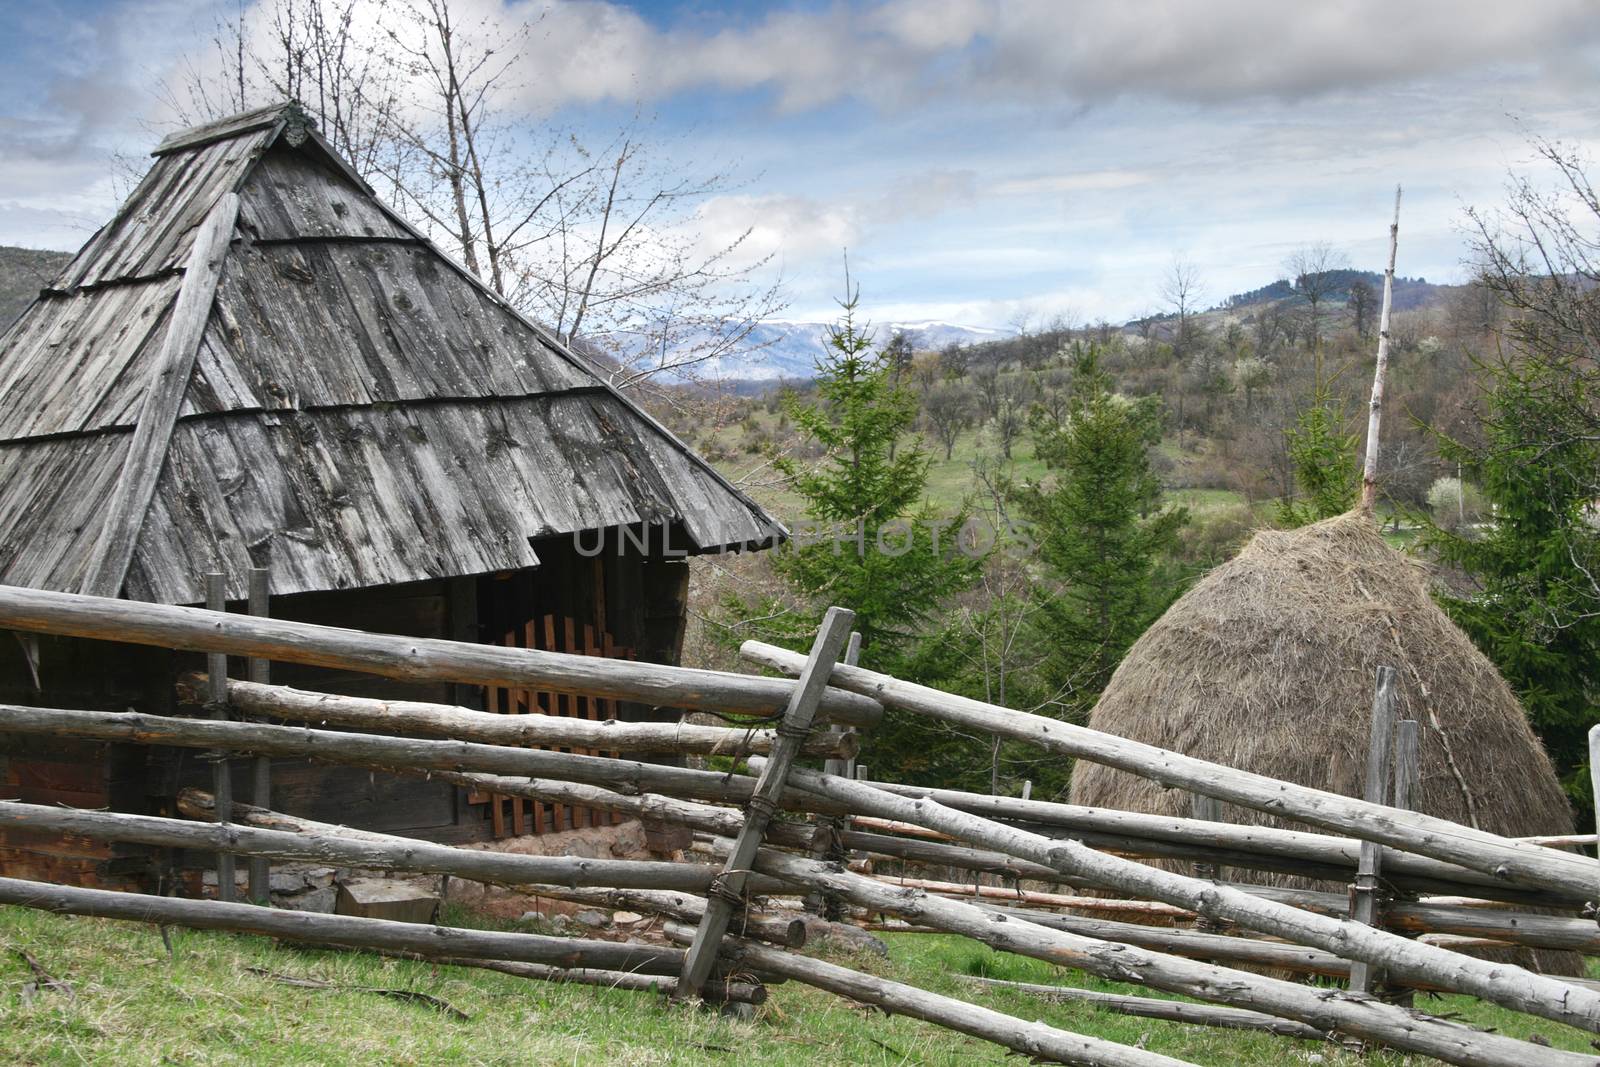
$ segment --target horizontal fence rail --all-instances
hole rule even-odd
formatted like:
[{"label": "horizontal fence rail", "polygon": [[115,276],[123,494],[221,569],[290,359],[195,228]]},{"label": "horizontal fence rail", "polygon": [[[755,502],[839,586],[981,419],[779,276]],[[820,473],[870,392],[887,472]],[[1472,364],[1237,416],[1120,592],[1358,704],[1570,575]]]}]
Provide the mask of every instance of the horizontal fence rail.
[{"label": "horizontal fence rail", "polygon": [[[888,706],[989,733],[1031,742],[1050,750],[1124,770],[1174,788],[1182,789],[1473,869],[1516,884],[1562,894],[1576,903],[1594,899],[1600,873],[1594,860],[1481,831],[1445,820],[1254,774],[1080,726],[947,693],[861,668],[838,664],[830,676],[834,685],[876,698]],[[804,666],[804,657],[775,646],[748,640],[740,652],[749,661],[794,675]]]},{"label": "horizontal fence rail", "polygon": [[[0,585],[0,628],[203,652],[213,652],[364,672],[397,679],[454,682],[579,694],[643,703],[767,717],[781,713],[796,685],[786,680],[574,654],[425,638],[401,637],[277,619]],[[882,705],[870,698],[830,688],[821,697],[818,716],[827,721],[867,727],[881,719]]]}]

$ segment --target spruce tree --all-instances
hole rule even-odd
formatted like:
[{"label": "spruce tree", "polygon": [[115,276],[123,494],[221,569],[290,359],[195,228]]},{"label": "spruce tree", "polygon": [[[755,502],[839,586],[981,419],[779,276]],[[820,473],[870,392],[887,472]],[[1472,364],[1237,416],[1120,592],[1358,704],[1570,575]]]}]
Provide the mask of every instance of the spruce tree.
[{"label": "spruce tree", "polygon": [[1129,399],[1115,394],[1092,346],[1077,356],[1067,417],[1059,427],[1042,422],[1036,426],[1036,454],[1052,472],[1046,481],[1024,484],[1015,497],[1031,526],[1041,560],[1057,587],[1044,597],[1040,622],[1050,652],[1043,673],[1065,707],[1082,714],[1093,704],[1128,647],[1170,603],[1177,589],[1168,566],[1179,532],[1188,520],[1187,509],[1162,507],[1162,487],[1151,466],[1149,451],[1160,440],[1161,412],[1155,398]]},{"label": "spruce tree", "polygon": [[862,661],[887,669],[911,648],[945,599],[974,581],[978,561],[956,544],[967,515],[939,518],[925,499],[930,457],[917,441],[904,442],[919,413],[915,394],[897,381],[893,364],[873,348],[872,335],[856,326],[857,295],[853,291],[841,305],[844,314],[830,331],[826,353],[817,363],[815,401],[789,400],[786,407],[796,429],[822,448],[822,462],[812,467],[786,455],[774,460],[790,489],[802,499],[809,524],[797,526],[795,540],[775,554],[774,568],[818,615],[831,603],[856,611],[856,628],[862,635]]},{"label": "spruce tree", "polygon": [[[856,325],[857,296],[852,292],[817,364],[816,390],[809,401],[791,393],[783,404],[797,431],[822,452],[817,463],[780,455],[773,462],[804,507],[804,519],[793,524],[792,539],[769,557],[789,593],[754,604],[730,598],[722,613],[736,620],[727,630],[728,638],[761,637],[800,650],[807,647],[827,605],[854,609],[862,642],[860,664],[919,682],[947,658],[939,612],[979,576],[983,560],[963,534],[967,513],[939,516],[925,499],[930,459],[917,440],[908,436],[917,416],[916,396],[899,382],[889,358],[874,349],[870,333]],[[891,710],[880,724],[864,734],[860,760],[891,779],[912,784],[948,784],[979,759],[971,737],[920,716]]]},{"label": "spruce tree", "polygon": [[1491,522],[1451,531],[1424,517],[1424,542],[1442,562],[1463,571],[1478,588],[1469,595],[1441,595],[1443,607],[1494,663],[1518,695],[1579,810],[1590,809],[1586,733],[1600,717],[1600,541],[1593,514],[1600,445],[1595,433],[1595,406],[1584,375],[1562,361],[1513,358],[1486,369],[1490,378],[1481,406],[1481,440],[1472,442],[1435,434],[1441,456],[1477,485],[1492,510]]},{"label": "spruce tree", "polygon": [[1286,443],[1300,497],[1278,501],[1278,519],[1285,527],[1296,527],[1345,513],[1355,506],[1360,490],[1358,436],[1346,430],[1343,412],[1334,405],[1323,386],[1318,386],[1313,402],[1298,417],[1294,426],[1285,430]]}]

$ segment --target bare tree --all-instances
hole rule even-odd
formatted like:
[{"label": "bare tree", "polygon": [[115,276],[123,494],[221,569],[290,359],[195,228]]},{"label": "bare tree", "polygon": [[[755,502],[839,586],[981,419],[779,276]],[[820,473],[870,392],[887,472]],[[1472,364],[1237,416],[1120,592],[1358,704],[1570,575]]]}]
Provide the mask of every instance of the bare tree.
[{"label": "bare tree", "polygon": [[969,380],[976,389],[981,399],[983,420],[987,421],[995,417],[999,410],[1002,372],[997,362],[988,361],[973,366],[968,375]]},{"label": "bare tree", "polygon": [[1370,336],[1373,323],[1373,318],[1378,306],[1377,296],[1372,286],[1364,279],[1357,278],[1350,286],[1347,304],[1354,316],[1354,325],[1358,336],[1365,339]]},{"label": "bare tree", "polygon": [[1203,284],[1199,269],[1184,256],[1174,256],[1163,278],[1160,291],[1161,298],[1177,317],[1177,326],[1173,342],[1174,354],[1180,362],[1185,358],[1191,340],[1192,316],[1199,308],[1203,291]]},{"label": "bare tree", "polygon": [[515,110],[516,72],[524,66],[533,23],[503,24],[495,15],[463,19],[460,0],[273,0],[220,29],[209,49],[182,67],[183,84],[169,94],[182,121],[202,120],[287,98],[298,100],[365,178],[381,181],[394,205],[512,304],[547,323],[561,339],[589,353],[618,386],[635,386],[658,374],[693,378],[700,368],[750,351],[756,325],[783,307],[777,279],[763,281],[771,258],[748,253],[749,228],[708,245],[698,223],[698,207],[731,184],[729,173],[655,164],[648,129],[636,120],[598,148],[566,131],[533,127]]},{"label": "bare tree", "polygon": [[1004,459],[1011,460],[1013,447],[1027,427],[1028,414],[1033,397],[1032,381],[1019,372],[1000,378],[995,400],[995,406],[989,425]]},{"label": "bare tree", "polygon": [[936,383],[928,390],[923,408],[924,416],[935,437],[944,447],[946,461],[952,458],[954,445],[962,432],[972,424],[975,396],[971,388],[958,381]]},{"label": "bare tree", "polygon": [[1307,305],[1306,339],[1314,354],[1315,382],[1319,389],[1324,382],[1321,341],[1321,317],[1324,304],[1337,292],[1339,281],[1338,272],[1347,268],[1348,262],[1344,255],[1325,242],[1315,242],[1292,252],[1286,261],[1285,266],[1293,281],[1297,296]]},{"label": "bare tree", "polygon": [[405,67],[372,22],[389,10],[387,0],[274,0],[218,22],[204,51],[181,59],[175,81],[161,81],[158,93],[179,122],[193,124],[218,119],[247,109],[285,100],[297,101],[316,123],[319,130],[365,180],[376,178],[380,159],[391,151],[406,75]]}]

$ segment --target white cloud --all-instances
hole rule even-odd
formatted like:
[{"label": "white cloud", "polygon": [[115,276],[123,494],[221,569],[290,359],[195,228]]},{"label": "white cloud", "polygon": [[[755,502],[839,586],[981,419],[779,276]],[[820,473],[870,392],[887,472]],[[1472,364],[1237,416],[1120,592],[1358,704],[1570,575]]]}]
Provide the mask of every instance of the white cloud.
[{"label": "white cloud", "polygon": [[[1452,75],[1485,64],[1532,67],[1566,80],[1594,75],[1594,59],[1585,50],[1600,40],[1600,23],[1589,0],[1544,0],[1534,5],[1507,5],[1501,0],[1418,0],[1402,5],[1373,0],[1296,7],[1271,0],[1148,0],[1068,5],[1055,0],[900,0],[807,10],[777,9],[750,25],[707,32],[655,28],[629,8],[602,0],[548,0],[503,10],[508,17],[540,17],[526,65],[525,96],[530,104],[660,99],[693,88],[769,91],[782,111],[796,111],[855,96],[887,107],[922,103],[932,92],[1022,100],[1065,97],[1085,102],[1139,95],[1187,102],[1300,97]],[[470,0],[492,14],[497,0]]]},{"label": "white cloud", "polygon": [[803,197],[786,195],[725,195],[710,198],[697,207],[695,222],[702,250],[707,253],[724,248],[750,231],[741,250],[753,260],[775,255],[783,259],[812,257],[819,254],[836,256],[855,241],[861,232],[855,210],[834,206]]}]

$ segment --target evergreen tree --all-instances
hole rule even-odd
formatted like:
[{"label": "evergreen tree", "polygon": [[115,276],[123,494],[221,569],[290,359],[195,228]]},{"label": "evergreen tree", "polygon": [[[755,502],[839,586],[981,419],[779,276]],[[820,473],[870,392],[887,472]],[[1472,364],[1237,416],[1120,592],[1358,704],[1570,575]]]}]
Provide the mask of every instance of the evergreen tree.
[{"label": "evergreen tree", "polygon": [[1487,369],[1491,379],[1481,410],[1481,441],[1472,443],[1436,434],[1440,452],[1478,486],[1494,513],[1491,523],[1452,531],[1425,517],[1424,541],[1442,561],[1465,572],[1479,587],[1472,596],[1441,595],[1443,607],[1493,662],[1517,693],[1579,810],[1590,808],[1586,733],[1600,715],[1600,607],[1595,578],[1600,575],[1600,532],[1593,523],[1596,472],[1600,469],[1600,442],[1595,435],[1594,405],[1584,375],[1562,362],[1536,358],[1507,361]]},{"label": "evergreen tree", "polygon": [[842,318],[829,332],[826,353],[817,361],[814,388],[806,393],[786,392],[780,403],[795,430],[823,453],[816,463],[781,454],[772,461],[804,508],[804,519],[794,524],[792,539],[772,554],[773,567],[801,605],[730,603],[731,613],[749,621],[741,629],[759,629],[766,638],[798,648],[807,646],[826,606],[837,604],[856,611],[856,628],[862,635],[861,661],[890,671],[908,655],[942,601],[969,584],[977,574],[979,560],[957,549],[965,514],[937,517],[924,497],[930,459],[918,442],[905,440],[918,415],[915,393],[895,381],[894,366],[884,353],[874,351],[872,335],[856,324],[857,295],[853,292],[842,304]]},{"label": "evergreen tree", "polygon": [[1149,451],[1160,439],[1161,414],[1155,398],[1128,399],[1115,394],[1099,363],[1097,350],[1090,346],[1077,357],[1067,418],[1059,427],[1041,422],[1036,428],[1036,454],[1053,473],[1046,483],[1027,483],[1016,492],[1017,502],[1032,526],[1039,557],[1060,587],[1046,596],[1039,620],[1050,652],[1042,672],[1067,707],[1086,713],[1129,646],[1171,601],[1177,586],[1167,568],[1179,531],[1189,519],[1185,508],[1162,508],[1162,487],[1151,467]]},{"label": "evergreen tree", "polygon": [[1345,513],[1355,506],[1360,490],[1358,436],[1346,431],[1343,413],[1334,406],[1324,387],[1319,386],[1312,404],[1300,414],[1294,426],[1285,430],[1286,443],[1300,496],[1298,500],[1279,500],[1278,517],[1283,526],[1296,527]]},{"label": "evergreen tree", "polygon": [[862,639],[862,661],[885,667],[913,645],[943,601],[975,579],[979,562],[956,544],[966,514],[940,520],[924,500],[930,457],[917,442],[902,444],[919,414],[915,394],[895,381],[895,366],[873,348],[871,335],[856,326],[857,295],[853,292],[842,304],[843,318],[830,330],[827,353],[818,363],[814,401],[789,400],[786,408],[797,430],[822,447],[823,461],[812,468],[790,457],[779,457],[774,464],[803,503],[812,528],[797,528],[795,541],[776,553],[775,569],[818,613],[831,603],[853,609]]},{"label": "evergreen tree", "polygon": [[[871,335],[856,325],[857,296],[852,291],[817,368],[816,389],[805,401],[791,393],[784,405],[797,430],[823,450],[820,462],[813,466],[788,456],[773,461],[804,506],[807,521],[795,524],[793,540],[772,554],[773,566],[792,594],[757,605],[731,601],[724,612],[742,620],[728,635],[760,632],[766,639],[798,649],[807,647],[827,605],[840,605],[856,611],[861,664],[920,682],[924,668],[938,672],[950,656],[937,615],[951,598],[976,580],[983,562],[965,528],[967,513],[939,517],[925,498],[930,458],[915,439],[906,438],[917,416],[916,396],[897,380],[891,360],[873,350]],[[976,759],[971,737],[912,714],[890,711],[879,725],[864,734],[860,760],[894,780],[915,784],[949,784]]]}]

